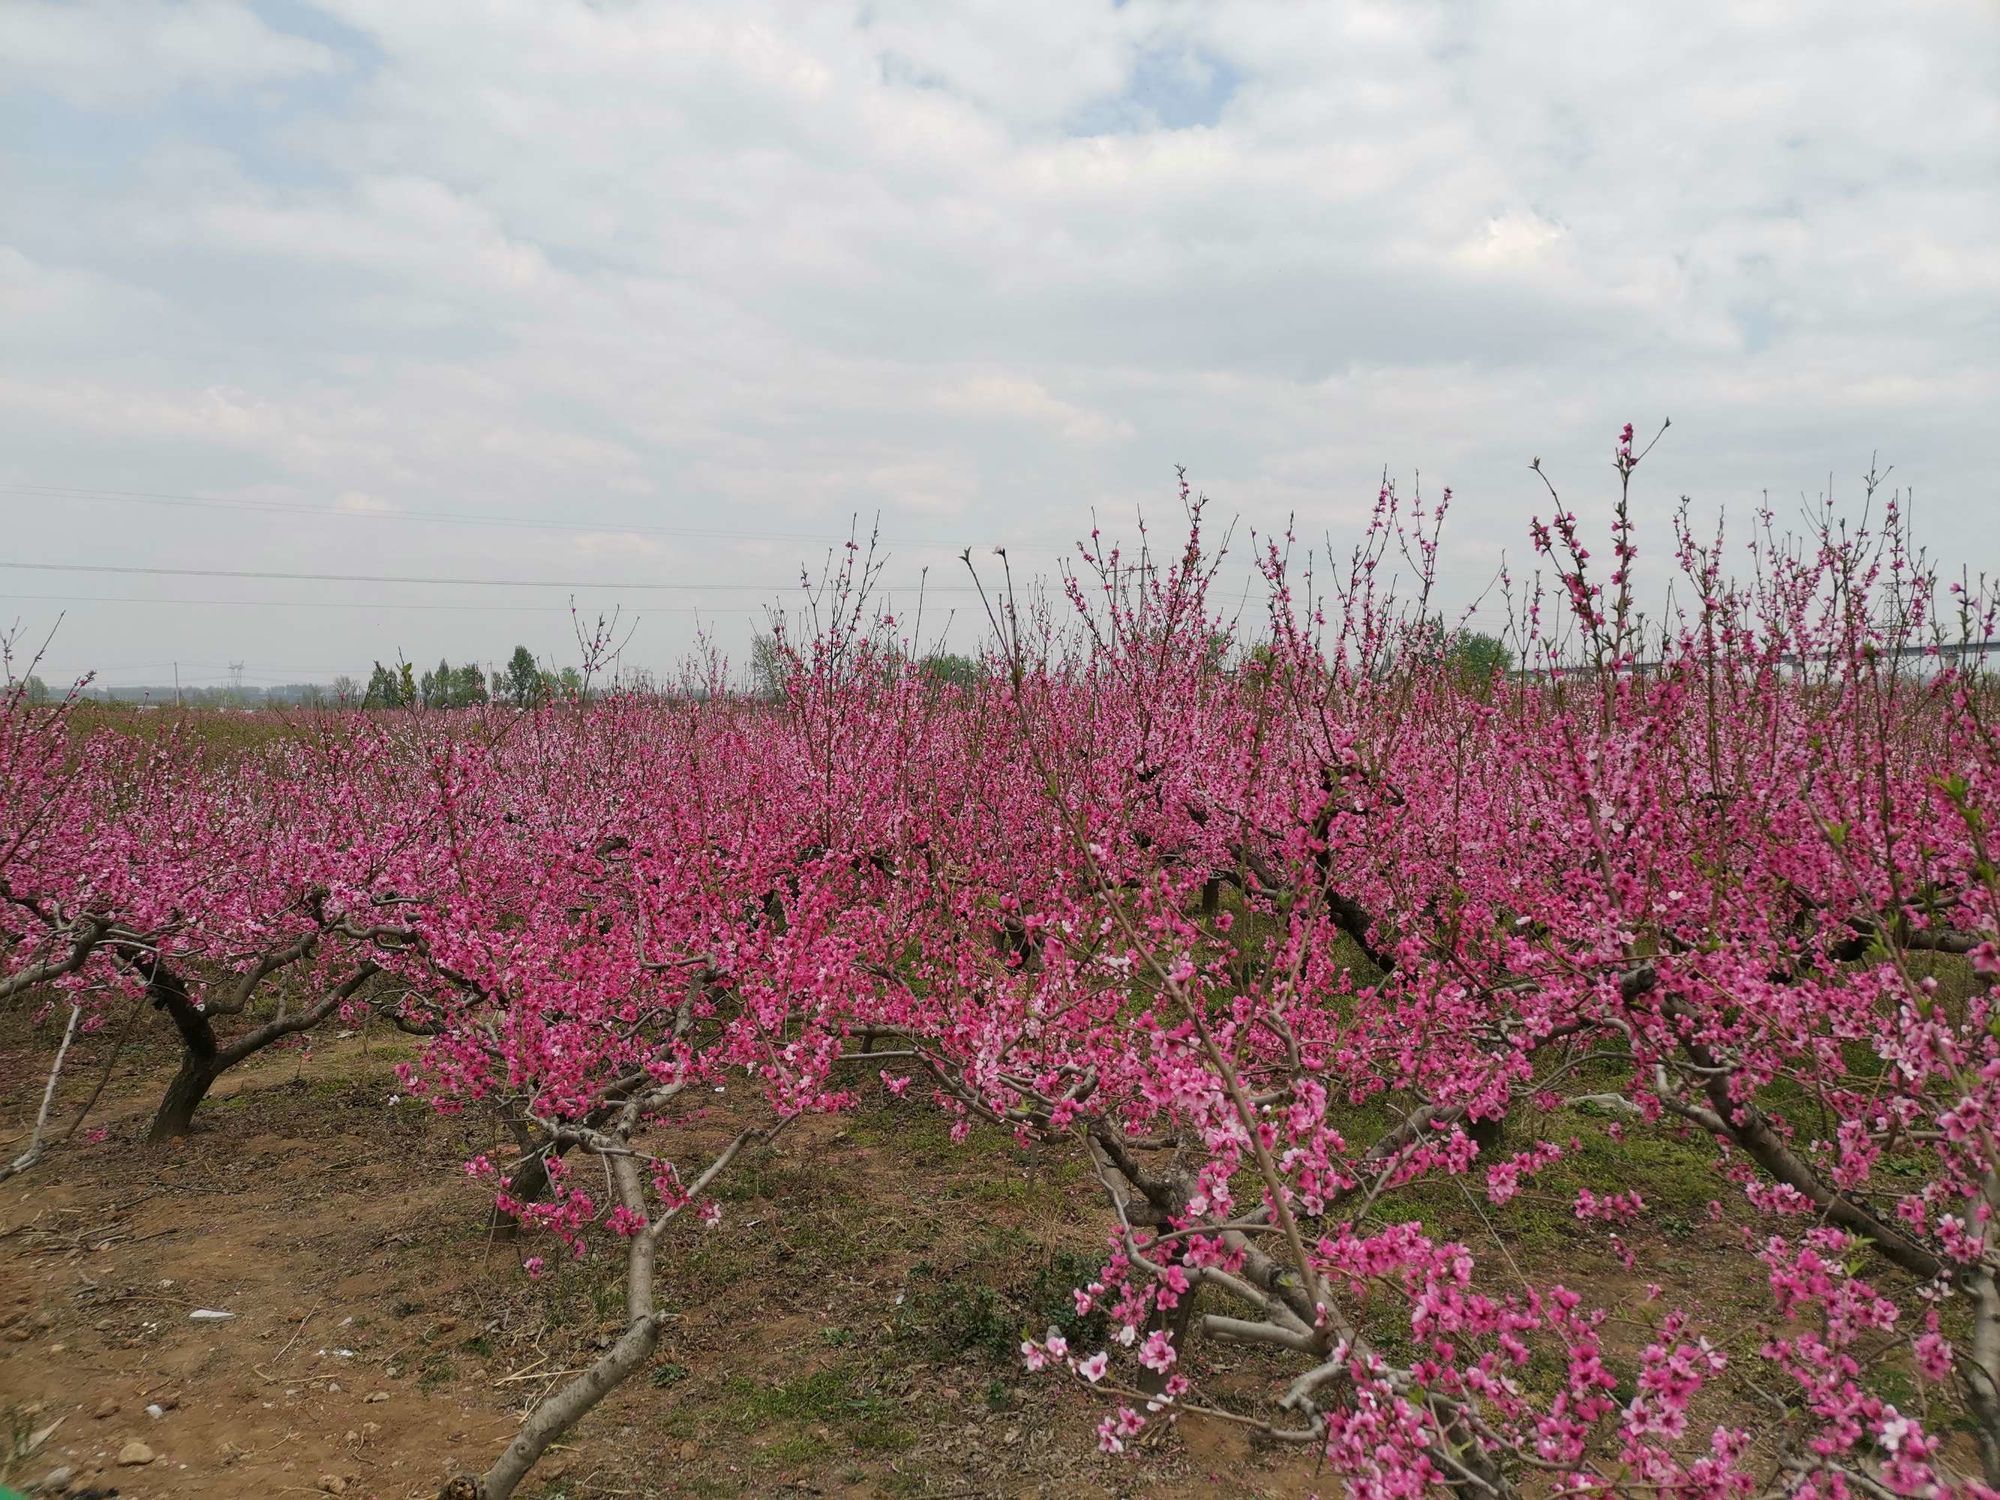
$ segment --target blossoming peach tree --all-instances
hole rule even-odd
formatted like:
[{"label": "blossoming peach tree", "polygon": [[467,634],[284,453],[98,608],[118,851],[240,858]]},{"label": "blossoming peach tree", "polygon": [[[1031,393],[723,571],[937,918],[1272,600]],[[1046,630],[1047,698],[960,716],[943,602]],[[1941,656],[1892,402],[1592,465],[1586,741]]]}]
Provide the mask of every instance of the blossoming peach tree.
[{"label": "blossoming peach tree", "polygon": [[[672,705],[623,699],[544,716],[531,732],[496,750],[454,742],[442,747],[436,793],[447,868],[426,899],[407,908],[394,962],[423,997],[404,1006],[403,1019],[434,1038],[406,1079],[448,1109],[498,1103],[523,1150],[512,1163],[476,1159],[468,1170],[494,1183],[499,1208],[524,1230],[546,1232],[564,1254],[585,1255],[594,1241],[622,1247],[626,1326],[597,1360],[528,1413],[520,1433],[484,1474],[459,1476],[445,1493],[499,1500],[512,1492],[546,1447],[649,1359],[665,1325],[655,1269],[691,1219],[712,1227],[721,1214],[708,1189],[743,1151],[770,1141],[805,1113],[843,1108],[853,1097],[837,1077],[849,1039],[897,957],[894,886],[875,861],[880,790],[846,768],[870,762],[815,741],[810,707],[781,715],[710,691]],[[799,695],[823,692],[844,667],[828,662],[794,682]],[[603,1170],[574,1171],[571,1154]]]},{"label": "blossoming peach tree", "polygon": [[[405,774],[407,758],[379,727],[357,718],[314,722],[251,752],[220,761],[187,723],[157,738],[108,730],[77,732],[78,699],[38,706],[13,682],[0,704],[0,997],[68,1010],[65,1038],[110,1027],[119,1041],[149,1009],[170,1025],[180,1058],[147,1132],[154,1143],[184,1136],[213,1084],[229,1067],[373,1002],[379,970],[367,934],[379,906],[431,877],[424,865],[432,844],[419,789]],[[42,1146],[39,1124],[26,1156],[30,1163]]]},{"label": "blossoming peach tree", "polygon": [[[1992,606],[1969,582],[1942,588],[1895,509],[1846,532],[1829,515],[1795,542],[1761,519],[1740,571],[1675,513],[1673,591],[1642,592],[1630,483],[1645,454],[1624,431],[1606,572],[1563,502],[1530,529],[1536,572],[1495,580],[1515,664],[1469,668],[1431,606],[1445,508],[1385,491],[1351,555],[1302,561],[1283,537],[1254,544],[1269,606],[1255,633],[1222,616],[1201,501],[1171,554],[1131,557],[1092,534],[1056,598],[1023,598],[982,564],[992,639],[983,675],[941,682],[866,598],[872,562],[850,553],[809,616],[773,639],[779,701],[744,701],[711,676],[680,693],[427,717],[332,716],[222,775],[198,744],[77,734],[64,713],[11,693],[0,717],[0,999],[69,1004],[72,1027],[116,1019],[115,995],[160,1004],[202,1076],[257,1037],[367,1003],[427,1040],[405,1083],[446,1110],[497,1109],[518,1149],[473,1162],[535,1274],[549,1255],[613,1249],[624,1265],[626,1326],[590,1367],[538,1404],[495,1464],[447,1492],[498,1499],[659,1344],[658,1269],[715,1210],[709,1189],[741,1153],[870,1086],[927,1098],[955,1128],[1081,1153],[1104,1193],[1104,1263],[1074,1300],[1110,1331],[1099,1345],[1024,1328],[1020,1358],[1103,1398],[1099,1446],[1116,1453],[1199,1416],[1300,1446],[1356,1494],[2000,1495],[2000,1071],[2000,880],[1989,844],[2000,775],[1994,691],[1963,643],[1993,635]],[[1669,1148],[1707,1174],[1702,1235],[1755,1306],[1722,1313],[1662,1263],[1660,1188],[1633,1165]],[[1556,1182],[1573,1241],[1529,1255],[1514,1231]],[[1263,1395],[1209,1378],[1221,1344],[1245,1350]],[[237,1023],[265,984],[290,980],[283,1007]]]},{"label": "blossoming peach tree", "polygon": [[[1567,512],[1534,531],[1573,638],[1544,634],[1538,591],[1516,601],[1529,673],[1469,685],[1375,582],[1393,540],[1427,580],[1437,518],[1385,494],[1376,527],[1323,602],[1295,596],[1280,549],[1263,556],[1274,603],[1268,644],[1233,673],[1218,672],[1197,545],[1135,595],[1115,554],[1087,548],[1072,599],[1089,628],[1088,658],[1059,659],[1001,603],[993,619],[1003,649],[976,773],[950,856],[939,797],[923,824],[938,916],[902,1016],[944,1107],[1087,1149],[1115,1214],[1108,1261],[1077,1303],[1108,1311],[1117,1336],[1102,1350],[1031,1334],[1022,1357],[1115,1397],[1099,1438],[1110,1451],[1192,1410],[1312,1447],[1360,1494],[1537,1488],[1702,1494],[1989,1493],[2000,1476],[1995,1210],[1994,872],[1985,847],[1996,771],[1988,686],[1937,649],[1935,581],[1909,552],[1892,505],[1881,533],[1758,542],[1756,584],[1736,589],[1679,518],[1675,544],[1690,605],[1646,630],[1633,603],[1634,527],[1620,499],[1607,593]],[[1477,1225],[1575,1148],[1561,1138],[1503,1142],[1585,1082],[1626,1132],[1708,1140],[1716,1168],[1715,1232],[1734,1234],[1770,1301],[1751,1341],[1648,1288],[1638,1309],[1603,1307],[1552,1275],[1524,1275],[1501,1237],[1448,1239],[1386,1210],[1414,1185],[1453,1184]],[[1204,1337],[1281,1351],[1295,1362],[1264,1416],[1200,1391],[1188,1353]],[[1645,1184],[1579,1188],[1574,1218],[1616,1229],[1647,1217]],[[1958,636],[1985,640],[1991,611],[1960,594]],[[1628,430],[1615,455],[1622,482],[1639,462]]]}]

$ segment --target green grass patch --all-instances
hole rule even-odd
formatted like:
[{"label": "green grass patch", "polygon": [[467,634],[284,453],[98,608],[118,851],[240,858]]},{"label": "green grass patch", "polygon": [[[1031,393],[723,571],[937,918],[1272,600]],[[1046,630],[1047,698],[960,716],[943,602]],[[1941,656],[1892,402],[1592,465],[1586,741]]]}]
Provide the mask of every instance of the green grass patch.
[{"label": "green grass patch", "polygon": [[453,1382],[457,1374],[455,1365],[449,1354],[442,1351],[434,1351],[425,1356],[419,1368],[417,1384],[420,1392],[429,1394]]},{"label": "green grass patch", "polygon": [[839,1434],[855,1450],[876,1455],[906,1452],[917,1441],[914,1433],[899,1422],[900,1406],[858,1361],[848,1360],[774,1383],[734,1375],[724,1382],[716,1405],[726,1425],[740,1431],[752,1431],[776,1425],[785,1428],[764,1452],[771,1461],[785,1465],[823,1461],[833,1448],[831,1440],[812,1429],[820,1427]]},{"label": "green grass patch", "polygon": [[1062,1250],[1045,1255],[1004,1283],[990,1261],[948,1273],[923,1262],[912,1268],[905,1300],[897,1315],[896,1339],[948,1358],[974,1354],[1011,1364],[1023,1339],[1044,1337],[1051,1325],[1079,1347],[1098,1347],[1108,1338],[1108,1323],[1101,1310],[1078,1314],[1072,1290],[1093,1280],[1102,1262],[1095,1256]]}]

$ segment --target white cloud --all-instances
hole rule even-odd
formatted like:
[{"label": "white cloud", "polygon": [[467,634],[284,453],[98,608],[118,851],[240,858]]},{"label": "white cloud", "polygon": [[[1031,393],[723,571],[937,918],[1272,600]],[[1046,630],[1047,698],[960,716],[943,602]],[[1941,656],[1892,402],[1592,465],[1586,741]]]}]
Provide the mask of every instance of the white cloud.
[{"label": "white cloud", "polygon": [[977,376],[940,391],[936,399],[940,408],[976,417],[997,418],[1012,424],[1024,424],[1073,442],[1098,442],[1132,435],[1131,424],[1113,420],[1098,412],[1055,398],[1036,379],[999,374]]},{"label": "white cloud", "polygon": [[1504,213],[1489,219],[1481,232],[1453,248],[1450,258],[1472,269],[1530,272],[1547,265],[1552,258],[1550,252],[1564,237],[1560,226],[1549,223],[1533,213],[1524,211]]},{"label": "white cloud", "polygon": [[335,72],[337,55],[323,44],[273,29],[247,5],[226,0],[10,0],[0,11],[0,80],[45,90],[73,103],[98,109],[142,106],[180,88],[192,86],[214,91]]}]

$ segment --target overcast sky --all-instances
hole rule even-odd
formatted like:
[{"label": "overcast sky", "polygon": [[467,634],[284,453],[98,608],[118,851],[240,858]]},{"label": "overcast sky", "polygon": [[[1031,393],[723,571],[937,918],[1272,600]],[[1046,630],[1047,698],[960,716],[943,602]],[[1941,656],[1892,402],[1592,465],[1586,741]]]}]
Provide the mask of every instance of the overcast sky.
[{"label": "overcast sky", "polygon": [[[1242,524],[1351,539],[1383,472],[1459,496],[1444,555],[1448,587],[1466,596],[1502,555],[1525,562],[1527,518],[1547,501],[1526,463],[1537,454],[1580,511],[1601,515],[1618,424],[1674,427],[1641,474],[1640,541],[1658,565],[1675,496],[1745,515],[1768,490],[1785,515],[1806,495],[1852,496],[1874,449],[1914,491],[1920,532],[1950,560],[2000,565],[2000,9],[1990,2],[1872,4],[1054,3],[566,4],[553,0],[0,1],[0,562],[578,582],[578,604],[641,614],[626,661],[670,666],[704,620],[729,652],[856,514],[881,517],[891,585],[962,585],[958,548],[1006,543],[1017,566],[1047,568],[1098,512],[1115,531],[1141,509],[1170,529],[1176,464]],[[65,610],[46,676],[96,668],[107,682],[218,681],[241,659],[248,683],[364,674],[372,658],[572,657],[564,590],[0,569],[0,615],[39,635]]]}]

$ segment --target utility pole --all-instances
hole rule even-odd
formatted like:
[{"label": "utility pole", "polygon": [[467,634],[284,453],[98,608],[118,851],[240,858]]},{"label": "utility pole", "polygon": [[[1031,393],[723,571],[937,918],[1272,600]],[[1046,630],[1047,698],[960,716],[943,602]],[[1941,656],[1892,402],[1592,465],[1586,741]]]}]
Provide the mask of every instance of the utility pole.
[{"label": "utility pole", "polygon": [[174,666],[175,701],[177,710],[182,707],[181,692],[178,674],[178,664],[176,659]]}]

